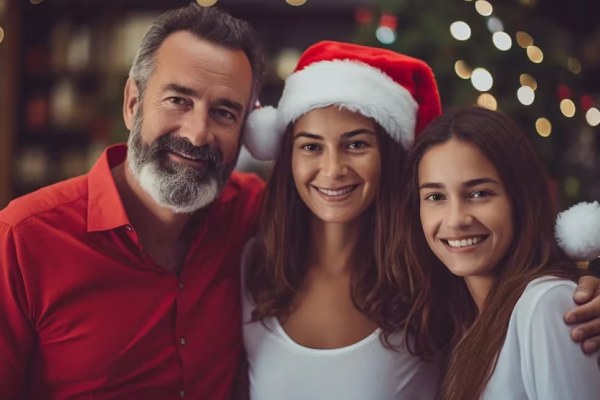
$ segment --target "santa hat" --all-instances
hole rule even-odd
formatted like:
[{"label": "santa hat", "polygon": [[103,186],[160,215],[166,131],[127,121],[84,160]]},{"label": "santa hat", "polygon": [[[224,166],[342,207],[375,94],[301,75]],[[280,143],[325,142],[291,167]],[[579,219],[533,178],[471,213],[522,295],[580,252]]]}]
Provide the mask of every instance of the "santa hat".
[{"label": "santa hat", "polygon": [[583,202],[575,205],[569,209],[560,213],[557,218],[555,230],[556,237],[560,246],[570,258],[583,264],[600,257],[600,205],[598,202],[588,203]]},{"label": "santa hat", "polygon": [[434,76],[429,66],[420,60],[388,50],[330,41],[324,41],[311,46],[302,55],[294,72],[287,78],[282,96],[277,108],[269,107],[260,108],[251,112],[247,120],[243,136],[243,143],[254,158],[261,160],[272,160],[278,156],[282,140],[288,125],[313,109],[322,108],[333,105],[338,105],[373,119],[396,141],[408,149],[412,144],[416,135],[441,113],[440,99]]}]

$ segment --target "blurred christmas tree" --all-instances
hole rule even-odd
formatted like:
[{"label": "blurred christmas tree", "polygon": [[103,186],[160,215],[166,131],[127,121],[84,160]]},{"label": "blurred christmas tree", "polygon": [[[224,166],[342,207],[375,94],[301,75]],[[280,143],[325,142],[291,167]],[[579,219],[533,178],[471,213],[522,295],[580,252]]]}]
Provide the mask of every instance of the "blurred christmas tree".
[{"label": "blurred christmas tree", "polygon": [[535,0],[492,1],[438,0],[376,0],[376,5],[371,9],[356,10],[357,30],[356,43],[387,48],[422,59],[431,66],[437,78],[441,97],[444,107],[478,104],[500,111],[510,116],[531,138],[546,163],[547,171],[556,182],[561,208],[582,200],[600,199],[600,164],[598,158],[598,128],[600,113],[596,96],[586,92],[583,86],[580,48],[568,32],[546,19],[536,17]]}]

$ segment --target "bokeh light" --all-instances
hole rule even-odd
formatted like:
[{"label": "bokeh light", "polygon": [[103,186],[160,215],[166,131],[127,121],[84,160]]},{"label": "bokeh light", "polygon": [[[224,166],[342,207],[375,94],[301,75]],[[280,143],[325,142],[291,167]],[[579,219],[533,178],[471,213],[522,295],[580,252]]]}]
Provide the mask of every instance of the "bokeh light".
[{"label": "bokeh light", "polygon": [[539,135],[543,137],[547,137],[551,134],[552,128],[552,126],[549,120],[545,118],[538,118],[535,125],[537,131]]},{"label": "bokeh light", "polygon": [[476,9],[478,13],[484,16],[488,16],[492,14],[493,10],[492,6],[488,1],[484,0],[477,0],[475,4]]},{"label": "bokeh light", "polygon": [[560,109],[564,116],[569,117],[569,118],[574,116],[576,111],[576,109],[575,105],[573,101],[569,99],[565,99],[561,101],[560,105]]},{"label": "bokeh light", "polygon": [[495,111],[497,110],[497,102],[496,98],[492,95],[488,93],[483,93],[478,97],[477,102],[478,105],[489,109]]},{"label": "bokeh light", "polygon": [[471,81],[473,86],[478,90],[482,92],[486,92],[486,91],[490,90],[493,85],[493,78],[491,74],[487,70],[483,68],[476,68],[473,72],[471,76]]},{"label": "bokeh light", "polygon": [[516,33],[516,37],[518,45],[523,48],[525,48],[525,49],[534,44],[534,40],[533,39],[530,35],[525,32],[521,31],[520,31]]},{"label": "bokeh light", "polygon": [[468,40],[471,36],[471,31],[470,26],[466,23],[462,21],[457,21],[452,23],[450,27],[450,31],[453,37],[458,40],[463,41]]},{"label": "bokeh light", "polygon": [[380,26],[376,31],[376,36],[379,41],[384,44],[392,44],[396,41],[397,36],[396,32],[389,27],[385,26]]},{"label": "bokeh light", "polygon": [[493,34],[493,42],[496,47],[500,50],[502,51],[506,51],[510,49],[512,45],[512,40],[510,36],[506,33],[504,32],[497,32]]},{"label": "bokeh light", "polygon": [[532,104],[535,98],[535,93],[531,87],[527,86],[523,86],[517,90],[517,97],[518,99],[522,104],[527,106]]},{"label": "bokeh light", "polygon": [[541,63],[543,60],[543,52],[538,47],[534,46],[529,46],[527,49],[527,54],[530,60],[535,63]]},{"label": "bokeh light", "polygon": [[463,79],[468,79],[470,78],[472,74],[472,70],[471,69],[465,61],[461,60],[460,60],[455,63],[455,71],[458,76]]},{"label": "bokeh light", "polygon": [[587,121],[589,125],[594,127],[599,125],[600,123],[600,110],[594,107],[592,107],[587,111],[586,116],[586,121]]},{"label": "bokeh light", "polygon": [[197,4],[203,7],[210,7],[216,4],[217,2],[217,0],[196,0]]},{"label": "bokeh light", "polygon": [[536,81],[531,75],[527,74],[521,74],[520,79],[520,83],[522,86],[526,86],[530,87],[535,91],[537,88],[537,83]]}]

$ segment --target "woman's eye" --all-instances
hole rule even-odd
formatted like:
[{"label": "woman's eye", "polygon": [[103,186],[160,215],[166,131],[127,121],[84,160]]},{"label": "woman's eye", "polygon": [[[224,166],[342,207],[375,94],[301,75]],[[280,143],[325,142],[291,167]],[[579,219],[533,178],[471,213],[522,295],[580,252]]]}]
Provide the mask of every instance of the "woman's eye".
[{"label": "woman's eye", "polygon": [[353,142],[349,144],[349,147],[352,149],[361,149],[366,147],[367,145],[367,143],[360,141],[356,141],[358,142]]},{"label": "woman's eye", "polygon": [[444,197],[443,195],[438,193],[433,193],[435,194],[431,194],[426,197],[426,200],[436,201],[440,201],[444,199]]},{"label": "woman's eye", "polygon": [[472,197],[479,198],[483,197],[487,197],[491,195],[490,192],[486,191],[477,191],[472,194]]},{"label": "woman's eye", "polygon": [[304,149],[311,152],[319,150],[319,146],[315,144],[307,144],[302,146],[302,149]]}]

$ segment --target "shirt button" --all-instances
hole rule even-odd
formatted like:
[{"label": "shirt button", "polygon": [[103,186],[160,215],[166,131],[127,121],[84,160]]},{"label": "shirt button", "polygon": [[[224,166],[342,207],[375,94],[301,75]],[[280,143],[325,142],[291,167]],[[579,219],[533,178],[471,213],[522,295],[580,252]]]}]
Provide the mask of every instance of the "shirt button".
[{"label": "shirt button", "polygon": [[184,287],[184,283],[182,281],[181,283],[180,281],[179,286],[180,291],[183,291]]},{"label": "shirt button", "polygon": [[180,341],[181,345],[185,345],[186,342],[184,337],[181,337]]},{"label": "shirt button", "polygon": [[180,397],[183,398],[185,397],[185,393],[182,389],[180,392]]}]

